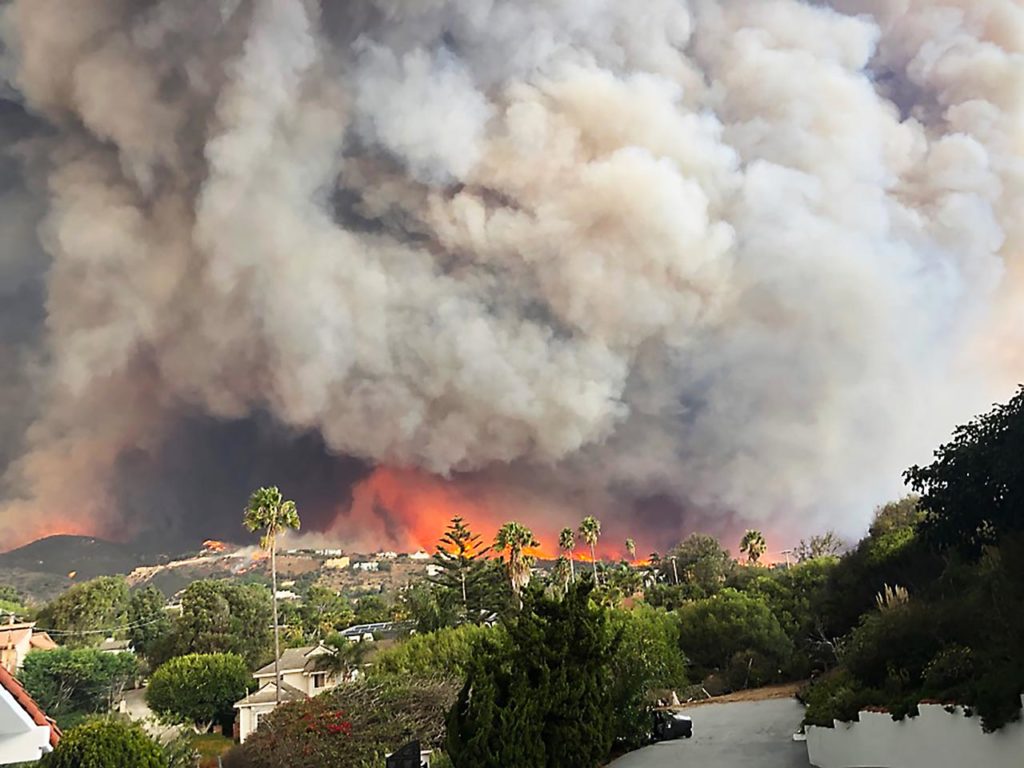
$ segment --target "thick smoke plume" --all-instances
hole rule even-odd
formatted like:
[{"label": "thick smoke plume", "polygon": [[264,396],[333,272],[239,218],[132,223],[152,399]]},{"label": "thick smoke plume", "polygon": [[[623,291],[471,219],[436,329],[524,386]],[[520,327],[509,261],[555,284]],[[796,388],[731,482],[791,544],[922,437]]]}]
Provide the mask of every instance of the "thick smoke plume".
[{"label": "thick smoke plume", "polygon": [[657,546],[695,526],[725,532],[750,524],[791,535],[829,527],[856,533],[875,504],[900,491],[900,470],[923,458],[955,423],[1004,395],[1024,372],[1024,9],[1017,0],[345,0],[11,0],[3,9],[3,158],[0,216],[0,469],[4,466],[0,534],[8,546],[59,529],[127,536],[158,526],[198,539],[234,528],[248,482],[279,482],[314,508],[314,527],[357,542],[432,537],[449,506],[409,498],[422,488],[530,521],[545,533],[596,512],[611,532]]}]

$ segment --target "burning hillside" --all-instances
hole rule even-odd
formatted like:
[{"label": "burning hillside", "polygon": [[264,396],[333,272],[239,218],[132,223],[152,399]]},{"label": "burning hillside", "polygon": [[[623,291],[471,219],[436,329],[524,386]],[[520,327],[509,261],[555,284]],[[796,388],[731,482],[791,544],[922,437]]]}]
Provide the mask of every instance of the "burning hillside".
[{"label": "burning hillside", "polygon": [[453,511],[466,510],[484,531],[514,517],[551,537],[587,513],[604,519],[609,542],[633,536],[646,548],[662,547],[695,527],[733,536],[749,524],[773,531],[859,530],[875,504],[900,491],[900,470],[925,457],[954,424],[1008,391],[1024,373],[1022,356],[1024,147],[1024,10],[1016,0],[647,0],[642,13],[620,0],[437,0],[428,3],[243,0],[82,0],[10,0],[2,6],[0,212],[0,395],[0,540],[12,546],[52,530],[184,540],[200,529],[217,538],[237,536],[240,508],[252,487],[273,481],[298,501],[307,527],[358,544],[428,546]]}]

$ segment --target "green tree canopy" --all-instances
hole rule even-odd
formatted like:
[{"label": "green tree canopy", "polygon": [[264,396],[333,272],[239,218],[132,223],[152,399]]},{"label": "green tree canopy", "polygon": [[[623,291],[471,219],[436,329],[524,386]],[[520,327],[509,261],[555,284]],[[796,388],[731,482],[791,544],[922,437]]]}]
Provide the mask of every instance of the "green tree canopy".
[{"label": "green tree canopy", "polygon": [[904,474],[908,484],[921,495],[920,505],[927,512],[921,526],[926,538],[942,547],[956,548],[971,556],[979,556],[984,546],[997,543],[1007,534],[1024,531],[1024,440],[1024,387],[1006,404],[997,406],[988,413],[955,430],[953,439],[935,452],[935,459],[929,466],[913,466]]},{"label": "green tree canopy", "polygon": [[454,603],[459,606],[459,621],[469,621],[478,623],[491,613],[499,601],[497,585],[492,577],[493,572],[488,566],[489,547],[484,544],[480,535],[473,532],[461,517],[454,517],[436,548],[434,563],[440,568],[440,572],[430,580],[438,589],[451,594],[439,594],[437,600],[440,605],[448,605]]},{"label": "green tree canopy", "polygon": [[681,582],[696,587],[704,596],[713,594],[722,588],[726,579],[736,567],[728,551],[724,549],[714,537],[694,532],[660,560],[663,578],[671,583],[674,579],[673,565],[670,559],[675,558],[675,566]]},{"label": "green tree canopy", "polygon": [[75,727],[64,734],[56,749],[40,761],[41,768],[149,768],[167,768],[167,762],[163,752],[157,743],[149,737],[139,725],[109,718],[90,720]]},{"label": "green tree canopy", "polygon": [[740,552],[747,555],[748,563],[752,564],[756,564],[767,549],[767,545],[764,536],[759,530],[749,529],[743,535],[740,545]]},{"label": "green tree canopy", "polygon": [[160,590],[152,586],[132,592],[128,608],[128,638],[136,652],[147,658],[159,644],[161,640],[171,634],[172,622],[165,609],[166,599]]},{"label": "green tree canopy", "polygon": [[297,611],[304,637],[314,642],[328,636],[336,630],[344,629],[354,623],[355,613],[345,598],[334,590],[314,583],[308,589]]},{"label": "green tree canopy", "polygon": [[213,653],[209,654],[192,654],[173,658],[162,665],[153,673],[146,691],[146,701],[153,711],[170,721],[190,724],[200,733],[206,732],[215,721],[230,722],[233,718],[233,704],[247,694],[252,680],[244,659],[236,654]]},{"label": "green tree canopy", "polygon": [[28,691],[47,713],[55,717],[73,713],[105,713],[120,697],[125,687],[138,673],[138,661],[132,653],[105,653],[93,648],[59,649],[32,652],[27,655],[19,677]]},{"label": "green tree canopy", "polygon": [[498,552],[509,553],[506,568],[512,592],[518,596],[529,583],[531,568],[534,558],[525,552],[526,548],[536,547],[540,544],[530,529],[520,523],[513,521],[504,524],[498,531],[495,537],[493,548]]},{"label": "green tree canopy", "polygon": [[39,626],[53,632],[61,643],[70,646],[92,645],[101,642],[113,629],[126,625],[129,602],[129,588],[126,580],[120,576],[103,576],[73,586],[44,607],[38,618]]},{"label": "green tree canopy", "polygon": [[154,654],[153,662],[160,663],[171,657],[193,653],[236,653],[242,656],[251,667],[257,667],[272,657],[271,629],[272,615],[270,594],[265,587],[255,584],[242,584],[226,580],[202,580],[191,583],[181,597],[182,615],[175,621],[172,633]]},{"label": "green tree canopy", "polygon": [[507,637],[484,636],[471,657],[466,682],[448,719],[448,752],[456,768],[497,765],[563,768],[593,768],[606,760],[614,735],[611,663],[617,643],[605,611],[590,601],[590,584],[578,584],[570,588],[563,600],[553,600],[536,591],[524,592],[524,606],[506,624]]},{"label": "green tree canopy", "polygon": [[712,597],[682,606],[677,612],[680,624],[680,644],[683,651],[701,673],[726,669],[737,653],[757,654],[765,663],[779,668],[788,662],[792,649],[792,643],[764,600],[757,596],[727,588]]},{"label": "green tree canopy", "polygon": [[834,531],[827,531],[826,533],[812,536],[808,539],[801,539],[792,552],[799,564],[813,559],[836,557],[842,553],[844,548],[843,542]]}]

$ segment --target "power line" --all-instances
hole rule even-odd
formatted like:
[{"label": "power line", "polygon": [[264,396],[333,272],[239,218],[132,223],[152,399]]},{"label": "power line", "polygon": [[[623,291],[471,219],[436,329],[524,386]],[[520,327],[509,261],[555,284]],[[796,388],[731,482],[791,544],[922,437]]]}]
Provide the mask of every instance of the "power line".
[{"label": "power line", "polygon": [[[164,616],[144,622],[136,622],[114,627],[97,629],[81,630],[67,630],[33,627],[33,631],[44,632],[51,635],[67,636],[72,635],[99,634],[106,634],[111,635],[125,630],[141,628],[155,624],[163,620]],[[0,624],[0,635],[4,630],[4,625]],[[10,613],[11,617],[16,614]]]}]

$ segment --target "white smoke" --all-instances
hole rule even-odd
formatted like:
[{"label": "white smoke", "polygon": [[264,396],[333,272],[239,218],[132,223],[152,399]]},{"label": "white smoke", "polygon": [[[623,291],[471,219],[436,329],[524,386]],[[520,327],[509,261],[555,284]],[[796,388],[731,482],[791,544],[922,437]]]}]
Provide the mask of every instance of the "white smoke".
[{"label": "white smoke", "polygon": [[1024,9],[1014,0],[646,0],[642,11],[619,0],[289,0],[12,0],[2,24],[13,88],[50,129],[31,140],[47,157],[30,172],[47,189],[48,215],[40,233],[50,257],[45,401],[28,433],[26,452],[8,469],[0,529],[23,536],[26,512],[40,531],[70,515],[116,522],[109,482],[121,451],[152,448],[184,406],[227,419],[267,409],[288,429],[320,431],[332,450],[376,462],[481,477],[565,498],[584,491],[610,514],[630,499],[667,494],[685,507],[778,529],[833,526],[852,534],[954,424],[1003,395],[1024,370],[1019,353],[1024,272]]}]

